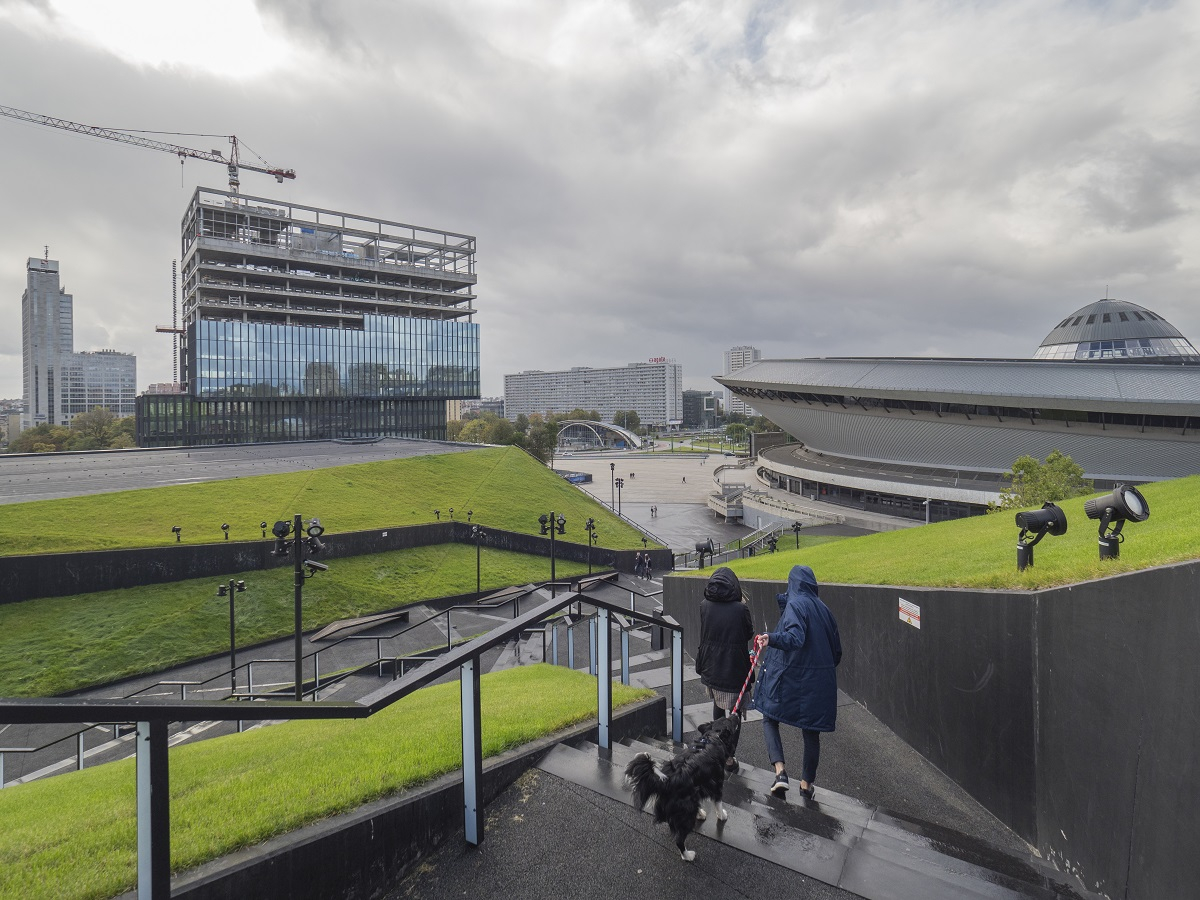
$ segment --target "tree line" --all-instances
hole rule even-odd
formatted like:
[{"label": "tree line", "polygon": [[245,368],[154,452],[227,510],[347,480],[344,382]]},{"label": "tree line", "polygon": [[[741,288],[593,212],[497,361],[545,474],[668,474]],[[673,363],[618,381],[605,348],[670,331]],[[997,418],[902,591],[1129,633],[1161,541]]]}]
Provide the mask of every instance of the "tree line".
[{"label": "tree line", "polygon": [[40,424],[23,432],[10,443],[7,449],[8,453],[31,453],[136,448],[135,433],[135,417],[116,418],[108,408],[97,407],[92,410],[76,415],[68,426]]}]

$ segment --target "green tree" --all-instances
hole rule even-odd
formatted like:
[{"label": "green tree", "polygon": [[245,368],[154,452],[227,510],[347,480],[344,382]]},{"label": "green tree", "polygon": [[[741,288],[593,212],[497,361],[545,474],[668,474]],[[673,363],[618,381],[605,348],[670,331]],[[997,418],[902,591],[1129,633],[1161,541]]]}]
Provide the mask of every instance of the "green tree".
[{"label": "green tree", "polygon": [[517,416],[515,421],[514,428],[517,433],[521,435],[527,434],[529,427],[529,418],[523,413]]},{"label": "green tree", "polygon": [[624,411],[617,411],[614,415],[613,420],[613,424],[627,429],[636,433],[641,424],[639,414],[634,410],[628,410]]},{"label": "green tree", "polygon": [[1026,455],[1019,458],[1013,463],[1012,469],[1003,476],[1011,484],[1001,491],[999,503],[989,504],[989,508],[993,510],[1023,509],[1037,507],[1048,501],[1057,501],[1095,492],[1093,482],[1083,478],[1083,470],[1070,456],[1053,449],[1044,462],[1032,456]]},{"label": "green tree", "polygon": [[576,408],[558,418],[570,420],[597,421],[603,421],[597,410],[585,410],[581,408]]}]

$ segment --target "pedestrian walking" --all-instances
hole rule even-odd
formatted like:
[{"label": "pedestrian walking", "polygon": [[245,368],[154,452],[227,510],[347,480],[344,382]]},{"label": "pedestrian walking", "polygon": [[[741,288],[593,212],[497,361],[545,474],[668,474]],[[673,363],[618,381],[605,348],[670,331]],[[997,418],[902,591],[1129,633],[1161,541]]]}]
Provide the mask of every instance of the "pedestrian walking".
[{"label": "pedestrian walking", "polygon": [[[720,567],[709,577],[700,606],[700,640],[696,658],[696,670],[707,695],[713,702],[713,720],[723,717],[735,706],[749,667],[749,643],[754,635],[751,615],[735,573],[727,567]],[[737,759],[731,755],[725,762],[725,769],[733,773],[738,769]],[[738,715],[745,717],[744,704]]]},{"label": "pedestrian walking", "polygon": [[816,577],[809,566],[797,565],[789,573],[787,590],[776,597],[781,612],[776,630],[756,637],[762,663],[755,698],[755,706],[763,715],[764,736],[769,759],[777,773],[770,792],[780,796],[788,790],[789,783],[779,729],[780,722],[802,729],[804,750],[799,791],[805,798],[812,799],[820,754],[820,733],[835,730],[837,706],[836,668],[842,655],[839,631],[833,614],[818,597]]},{"label": "pedestrian walking", "polygon": [[652,560],[648,552],[643,555],[643,568],[644,576],[648,581],[652,576]]},{"label": "pedestrian walking", "polygon": [[643,567],[644,565],[642,552],[638,551],[635,556],[635,560],[634,571],[635,577],[642,577]]}]

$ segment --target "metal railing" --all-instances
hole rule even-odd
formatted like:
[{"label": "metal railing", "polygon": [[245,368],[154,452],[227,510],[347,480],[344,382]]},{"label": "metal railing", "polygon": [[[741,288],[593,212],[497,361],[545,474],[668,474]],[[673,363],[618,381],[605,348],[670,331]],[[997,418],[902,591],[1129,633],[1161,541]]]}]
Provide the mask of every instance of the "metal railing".
[{"label": "metal railing", "polygon": [[[352,702],[273,700],[245,703],[207,700],[169,701],[140,697],[109,699],[0,699],[0,724],[67,724],[104,721],[136,724],[137,836],[137,897],[141,900],[166,900],[170,895],[168,724],[180,721],[366,719],[457,668],[459,672],[464,784],[464,830],[468,844],[477,845],[483,841],[482,758],[480,684],[482,655],[516,635],[539,628],[565,609],[586,604],[595,609],[593,668],[597,677],[599,746],[611,749],[612,679],[611,627],[617,614],[624,636],[630,623],[640,622],[671,631],[672,739],[682,741],[683,627],[668,617],[639,612],[582,592],[558,596],[402,675],[394,681]],[[627,647],[622,659],[622,675],[627,678]]]}]

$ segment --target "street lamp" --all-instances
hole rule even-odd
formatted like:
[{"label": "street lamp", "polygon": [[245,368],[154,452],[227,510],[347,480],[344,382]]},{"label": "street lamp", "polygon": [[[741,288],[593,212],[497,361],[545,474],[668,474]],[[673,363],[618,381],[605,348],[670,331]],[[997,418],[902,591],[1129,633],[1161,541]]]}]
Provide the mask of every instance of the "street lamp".
[{"label": "street lamp", "polygon": [[585,530],[588,535],[588,552],[587,556],[588,574],[592,574],[591,552],[591,548],[595,542],[596,535],[594,518],[589,517],[585,523]]},{"label": "street lamp", "polygon": [[796,548],[798,551],[799,547],[799,534],[802,528],[802,523],[798,520],[793,522],[791,528],[795,534]]},{"label": "street lamp", "polygon": [[548,516],[542,515],[538,518],[541,536],[550,535],[551,579],[551,592],[552,600],[556,595],[555,583],[556,579],[555,562],[555,540],[556,534],[565,534],[566,518],[560,514],[556,515],[552,510]]},{"label": "street lamp", "polygon": [[471,535],[476,544],[477,554],[477,603],[481,598],[481,572],[480,551],[481,543],[485,535],[482,527],[478,525],[473,525],[471,529]]},{"label": "street lamp", "polygon": [[615,462],[610,462],[610,508],[614,509],[616,508],[615,501],[615,489],[614,485],[615,467]]},{"label": "street lamp", "polygon": [[282,519],[275,523],[272,530],[275,537],[275,556],[287,556],[290,552],[293,558],[294,582],[295,678],[295,700],[301,701],[303,696],[302,609],[302,590],[305,577],[312,577],[317,571],[328,571],[327,565],[306,559],[306,550],[315,555],[324,550],[326,545],[319,538],[325,532],[318,519],[312,518],[308,527],[304,529],[302,515],[295,514],[292,523]]},{"label": "street lamp", "polygon": [[615,485],[617,492],[617,508],[618,516],[621,516],[621,490],[624,485],[624,478],[615,478]]},{"label": "street lamp", "polygon": [[235,606],[234,597],[235,593],[243,592],[247,589],[244,581],[230,579],[227,584],[218,585],[218,597],[229,597],[230,656],[231,676],[231,692],[236,695],[237,689],[236,672],[237,668],[235,646]]}]

